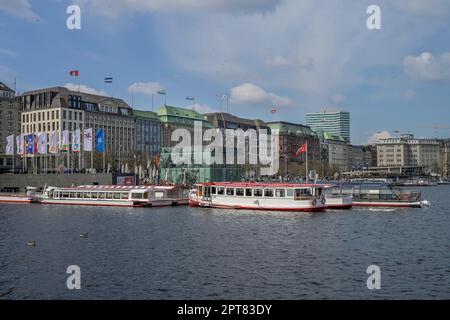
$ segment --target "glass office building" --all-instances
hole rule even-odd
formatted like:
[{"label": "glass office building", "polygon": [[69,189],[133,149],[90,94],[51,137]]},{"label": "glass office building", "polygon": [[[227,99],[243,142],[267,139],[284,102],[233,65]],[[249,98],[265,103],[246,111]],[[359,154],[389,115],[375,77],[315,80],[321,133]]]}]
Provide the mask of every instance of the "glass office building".
[{"label": "glass office building", "polygon": [[350,143],[350,114],[349,112],[330,110],[325,110],[315,113],[308,113],[306,116],[306,124],[314,131],[322,131],[338,136],[342,137]]}]

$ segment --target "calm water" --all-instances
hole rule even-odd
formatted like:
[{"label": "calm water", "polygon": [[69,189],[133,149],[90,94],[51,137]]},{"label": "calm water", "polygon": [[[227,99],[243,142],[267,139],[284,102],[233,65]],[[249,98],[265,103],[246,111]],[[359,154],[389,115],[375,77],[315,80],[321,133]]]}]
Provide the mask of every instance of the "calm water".
[{"label": "calm water", "polygon": [[[288,213],[270,213],[177,207],[157,209],[134,209],[31,205],[0,205],[0,296],[4,299],[46,299],[50,298],[77,299],[298,299],[323,298],[331,299],[360,298],[419,298],[450,299],[450,186],[421,188],[425,198],[433,202],[430,209],[367,210],[363,209],[310,214]],[[371,263],[381,267],[381,290],[371,291],[366,288],[366,269]],[[82,290],[70,290],[66,288],[66,267],[73,264],[80,266]],[[28,239],[37,241],[35,247],[27,246]],[[80,238],[80,233],[87,233],[89,238]]]}]

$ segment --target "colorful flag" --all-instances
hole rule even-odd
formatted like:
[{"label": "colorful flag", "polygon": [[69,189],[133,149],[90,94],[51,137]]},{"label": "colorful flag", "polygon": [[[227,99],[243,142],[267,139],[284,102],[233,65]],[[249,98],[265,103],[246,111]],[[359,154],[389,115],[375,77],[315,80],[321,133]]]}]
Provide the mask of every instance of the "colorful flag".
[{"label": "colorful flag", "polygon": [[72,136],[72,151],[75,152],[80,152],[81,150],[81,144],[80,129],[77,129],[73,131]]},{"label": "colorful flag", "polygon": [[70,76],[78,77],[79,75],[79,70],[70,70],[69,72]]},{"label": "colorful flag", "polygon": [[104,141],[104,130],[102,129],[98,129],[96,133],[96,151],[99,152],[103,153],[105,148]]},{"label": "colorful flag", "polygon": [[111,77],[106,77],[105,79],[104,77],[104,82],[107,83],[113,83],[113,78]]},{"label": "colorful flag", "polygon": [[38,154],[47,154],[47,133],[43,132],[39,132],[37,137],[38,141],[37,150]]},{"label": "colorful flag", "polygon": [[69,137],[69,132],[68,130],[64,130],[62,133],[61,138],[61,142],[60,149],[63,151],[68,151],[70,146]]},{"label": "colorful flag", "polygon": [[277,113],[277,109],[272,109],[271,112],[272,114]]},{"label": "colorful flag", "polygon": [[305,152],[307,152],[308,144],[306,141],[305,144],[302,145],[297,151],[295,155],[297,156],[302,153]]},{"label": "colorful flag", "polygon": [[8,136],[7,137],[7,143],[5,153],[7,155],[14,155],[14,135],[10,135]]},{"label": "colorful flag", "polygon": [[49,153],[53,154],[57,154],[58,152],[58,131],[52,131],[50,134],[49,152]]},{"label": "colorful flag", "polygon": [[18,155],[24,155],[24,136],[22,135],[18,135],[20,136],[16,136],[16,151]]},{"label": "colorful flag", "polygon": [[92,133],[92,128],[86,128],[88,129],[84,129],[83,146],[84,151],[92,151],[93,148],[92,147],[93,138]]},{"label": "colorful flag", "polygon": [[35,138],[33,133],[26,135],[27,143],[26,150],[26,154],[30,154],[34,155],[35,151],[35,143],[34,138]]}]

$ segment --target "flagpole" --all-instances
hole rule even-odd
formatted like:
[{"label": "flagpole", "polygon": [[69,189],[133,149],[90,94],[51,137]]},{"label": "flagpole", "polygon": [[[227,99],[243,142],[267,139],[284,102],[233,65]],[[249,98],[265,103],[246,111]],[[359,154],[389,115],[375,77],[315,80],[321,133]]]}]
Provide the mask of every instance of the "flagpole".
[{"label": "flagpole", "polygon": [[306,181],[308,184],[309,179],[308,174],[308,145],[306,141],[306,165],[305,171],[306,169]]}]

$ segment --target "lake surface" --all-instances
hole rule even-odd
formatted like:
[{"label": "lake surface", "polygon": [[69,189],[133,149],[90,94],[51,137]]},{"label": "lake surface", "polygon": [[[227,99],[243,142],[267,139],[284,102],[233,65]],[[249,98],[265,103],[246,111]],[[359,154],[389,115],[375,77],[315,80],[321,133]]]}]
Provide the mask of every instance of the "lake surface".
[{"label": "lake surface", "polygon": [[[450,186],[422,187],[423,198],[431,201],[432,207],[423,209],[357,209],[319,213],[285,213],[242,211],[181,207],[155,208],[122,208],[80,207],[49,205],[0,204],[0,299],[303,299],[450,299]],[[66,270],[69,265],[78,265],[81,269],[81,290],[68,290],[66,286]],[[375,264],[381,268],[381,290],[368,290],[366,284],[368,266]],[[27,246],[29,240],[36,240],[36,246]],[[88,238],[81,238],[80,233],[88,233]]]}]

